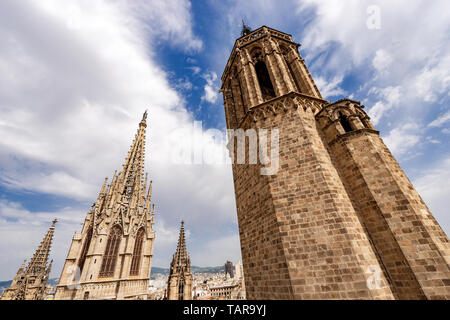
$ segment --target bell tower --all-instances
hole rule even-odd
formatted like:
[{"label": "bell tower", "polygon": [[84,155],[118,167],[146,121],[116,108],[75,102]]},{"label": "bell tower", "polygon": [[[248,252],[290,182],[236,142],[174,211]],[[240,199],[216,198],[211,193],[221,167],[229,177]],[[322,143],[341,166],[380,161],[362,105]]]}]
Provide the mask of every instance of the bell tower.
[{"label": "bell tower", "polygon": [[[261,171],[267,164],[240,163],[233,158],[233,172],[239,228],[247,295],[248,299],[416,299],[449,297],[449,253],[448,238],[437,223],[379,136],[359,102],[347,99],[332,103],[323,99],[298,50],[300,45],[294,42],[291,35],[264,26],[253,31],[248,30],[236,41],[222,77],[222,89],[228,130],[278,132],[278,141],[269,139],[269,150],[275,151],[274,142],[278,144],[279,167],[275,174],[262,176]],[[250,155],[250,134],[245,146]],[[426,253],[420,253],[424,244],[429,249]],[[234,136],[230,135],[232,145],[235,149]],[[428,268],[420,267],[421,260]]]}]

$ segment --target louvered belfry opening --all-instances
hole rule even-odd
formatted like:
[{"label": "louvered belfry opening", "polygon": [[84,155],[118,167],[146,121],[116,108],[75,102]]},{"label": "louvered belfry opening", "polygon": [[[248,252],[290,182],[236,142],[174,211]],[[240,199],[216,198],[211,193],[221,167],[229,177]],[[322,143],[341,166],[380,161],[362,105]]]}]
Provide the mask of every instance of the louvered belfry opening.
[{"label": "louvered belfry opening", "polygon": [[273,86],[271,80],[268,70],[264,62],[262,61],[258,61],[255,65],[255,69],[260,87],[264,100],[269,100],[276,97],[275,91]]}]

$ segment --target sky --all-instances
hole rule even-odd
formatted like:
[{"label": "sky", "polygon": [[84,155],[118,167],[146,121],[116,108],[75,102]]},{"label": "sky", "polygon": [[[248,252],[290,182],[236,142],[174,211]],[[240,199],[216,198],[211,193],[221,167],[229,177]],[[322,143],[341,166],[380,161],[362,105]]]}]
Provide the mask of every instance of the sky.
[{"label": "sky", "polygon": [[225,147],[215,136],[225,130],[223,99],[219,93],[221,76],[235,40],[240,35],[241,19],[254,29],[265,25],[293,35],[295,41],[302,44],[300,51],[323,96],[332,102],[346,96],[362,102],[377,129],[447,234],[450,230],[450,154],[449,149],[450,127],[450,2],[446,0],[423,1],[419,0],[305,0],[289,1],[249,0],[198,1],[176,0],[1,0],[0,5],[0,280],[12,279],[23,260],[30,258],[54,219],[58,217],[51,257],[55,260],[51,277],[59,277],[74,232],[79,232],[90,205],[95,201],[105,177],[111,178],[115,170],[121,168],[144,111],[149,111],[145,168],[153,181],[153,201],[156,205],[155,229],[156,235],[153,266],[168,267],[177,242],[180,221],[184,218],[191,263],[198,266],[214,266],[241,259],[231,166],[219,163],[188,164],[176,160],[185,136],[195,134],[203,136],[203,148],[213,153],[224,153]]}]

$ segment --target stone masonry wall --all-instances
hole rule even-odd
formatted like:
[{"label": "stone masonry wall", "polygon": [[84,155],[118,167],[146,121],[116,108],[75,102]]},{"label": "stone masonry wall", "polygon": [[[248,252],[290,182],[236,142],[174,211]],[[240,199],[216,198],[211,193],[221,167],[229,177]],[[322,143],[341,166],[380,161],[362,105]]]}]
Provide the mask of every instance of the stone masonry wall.
[{"label": "stone masonry wall", "polygon": [[379,136],[375,133],[363,130],[348,134],[337,140],[330,145],[330,151],[358,210],[358,214],[363,220],[393,282],[394,291],[400,299],[450,299],[449,240],[428,209],[407,177]]}]

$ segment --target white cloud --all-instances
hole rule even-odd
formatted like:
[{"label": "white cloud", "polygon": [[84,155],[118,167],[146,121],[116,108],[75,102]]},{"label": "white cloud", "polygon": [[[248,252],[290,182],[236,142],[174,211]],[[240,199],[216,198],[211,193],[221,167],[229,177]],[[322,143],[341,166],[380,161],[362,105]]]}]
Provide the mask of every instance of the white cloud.
[{"label": "white cloud", "polygon": [[[225,222],[234,224],[236,220],[231,169],[226,166],[188,165],[174,165],[171,160],[171,150],[175,147],[166,141],[174,130],[192,127],[193,116],[186,110],[183,97],[171,87],[167,76],[154,60],[155,45],[162,39],[188,50],[200,50],[201,42],[192,32],[189,1],[107,1],[103,0],[25,1],[3,0],[0,4],[0,134],[0,153],[1,183],[6,187],[65,196],[73,200],[94,201],[105,176],[111,177],[114,171],[121,167],[144,110],[149,108],[146,165],[153,183],[153,199],[157,206],[156,228],[160,228],[162,249],[157,252],[162,257],[166,256],[163,244],[169,230],[178,225],[181,217],[192,226],[192,234],[201,238],[205,236],[203,230],[207,224],[210,233],[217,233]],[[27,223],[15,224],[0,214],[1,221],[8,221],[2,227],[3,245],[0,249],[2,256],[10,256],[12,249],[20,253],[20,260],[24,258],[46,230],[41,226],[33,239],[24,239],[9,247],[6,236],[21,235],[31,230],[29,224],[40,215],[20,209],[20,213],[30,218]],[[48,219],[57,216],[63,220],[71,216],[78,222],[59,229],[64,248],[54,253],[60,266],[64,262],[72,233],[79,230],[88,206],[75,216],[70,209],[41,215]],[[0,273],[10,279],[22,261],[17,260],[7,271],[4,263],[0,267]],[[2,209],[5,215],[14,214],[14,205]],[[214,220],[204,218],[214,213]],[[226,148],[214,144],[213,148]],[[160,263],[169,263],[161,258]]]},{"label": "white cloud", "polygon": [[372,62],[373,67],[378,71],[381,72],[385,72],[391,65],[393,60],[389,53],[382,49],[378,49],[380,50],[377,50],[374,58]]},{"label": "white cloud", "polygon": [[214,82],[216,82],[218,78],[216,73],[214,72],[209,72],[211,73],[207,73],[203,76],[206,82],[206,84],[204,88],[204,94],[201,99],[206,101],[212,104],[216,103],[218,99],[218,94],[219,86]]},{"label": "white cloud", "polygon": [[192,90],[193,86],[193,84],[186,78],[184,79],[179,79],[175,85],[176,88],[179,89],[186,91],[188,91]]},{"label": "white cloud", "polygon": [[447,112],[438,116],[438,118],[431,122],[428,126],[431,127],[440,127],[444,124],[448,122],[450,119],[450,111]]},{"label": "white cloud", "polygon": [[376,125],[378,124],[385,113],[391,109],[399,104],[401,96],[401,87],[388,87],[380,89],[375,87],[370,90],[368,94],[374,94],[379,100],[368,112],[369,115],[373,124]]},{"label": "white cloud", "polygon": [[[416,112],[417,122],[423,122],[424,117],[432,109],[423,107],[424,102],[436,102],[443,103],[448,100],[448,94],[450,87],[450,43],[448,39],[448,31],[450,27],[450,19],[441,13],[450,11],[450,2],[443,0],[434,1],[432,5],[427,1],[417,0],[400,0],[396,1],[380,0],[303,0],[298,2],[299,14],[311,16],[312,21],[303,31],[302,47],[307,53],[306,61],[312,61],[312,70],[320,75],[327,74],[344,76],[358,74],[360,80],[363,85],[355,97],[358,100],[365,100],[368,107],[373,106],[372,111],[376,124],[394,106],[385,101],[367,99],[371,87],[384,87],[401,88],[402,106],[389,113],[390,119],[395,122]],[[366,11],[371,5],[380,8],[381,25],[379,29],[369,29],[366,23],[370,16]],[[428,28],[422,28],[425,23]],[[311,15],[311,9],[315,14]]]},{"label": "white cloud", "polygon": [[437,101],[442,94],[450,95],[450,55],[442,58],[439,58],[437,62],[432,61],[426,65],[416,77],[413,83],[418,95],[426,102],[433,102]]},{"label": "white cloud", "polygon": [[201,72],[201,68],[197,66],[193,66],[188,68],[188,69],[192,70],[193,74],[196,75],[200,73]]},{"label": "white cloud", "polygon": [[388,135],[382,138],[388,147],[395,157],[401,159],[408,155],[409,156],[418,154],[417,148],[421,140],[420,128],[417,124],[413,123],[407,123],[390,131]]},{"label": "white cloud", "polygon": [[332,79],[329,81],[324,77],[318,77],[314,80],[321,93],[324,98],[334,97],[337,96],[341,95],[345,95],[346,93],[340,86],[343,80],[343,76],[336,76],[336,77]]},{"label": "white cloud", "polygon": [[414,180],[414,184],[422,198],[429,207],[431,211],[444,230],[450,230],[450,216],[448,213],[448,209],[450,206],[450,158],[447,157],[435,163],[419,177]]}]

